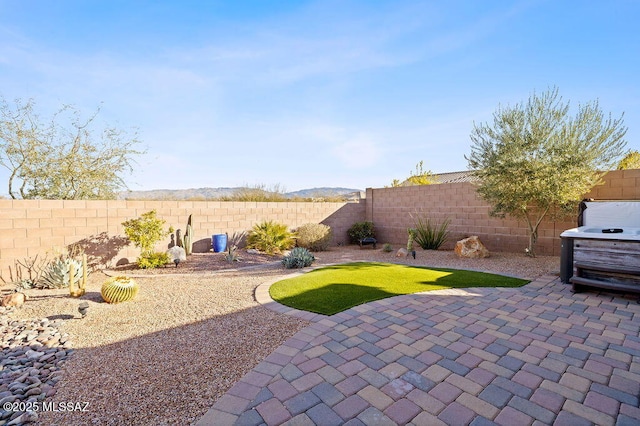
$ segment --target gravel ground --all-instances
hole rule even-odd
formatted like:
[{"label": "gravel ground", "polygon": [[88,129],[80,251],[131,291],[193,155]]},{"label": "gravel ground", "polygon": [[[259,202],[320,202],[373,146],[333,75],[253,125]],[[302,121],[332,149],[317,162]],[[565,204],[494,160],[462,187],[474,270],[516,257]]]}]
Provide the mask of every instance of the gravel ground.
[{"label": "gravel ground", "polygon": [[[57,391],[52,402],[88,402],[88,412],[41,413],[38,425],[142,425],[189,424],[199,419],[226,390],[288,338],[307,325],[305,321],[277,314],[256,303],[253,290],[261,283],[296,272],[282,269],[276,257],[265,257],[235,264],[236,270],[219,270],[229,267],[213,254],[193,256],[196,261],[138,278],[140,291],[134,302],[112,305],[101,302],[100,287],[106,276],[103,272],[91,273],[84,298],[90,305],[87,317],[81,320],[77,309],[79,300],[69,298],[66,290],[29,290],[30,300],[12,316],[17,319],[32,318],[66,319],[62,330],[71,336],[75,352],[65,365],[64,377],[55,387]],[[418,251],[416,259],[395,257],[395,252],[387,253],[369,248],[340,247],[316,254],[316,265],[362,260],[398,262],[409,264],[481,270],[532,279],[559,270],[559,257],[528,258],[520,254],[495,253],[488,259],[460,259],[451,251]]]}]

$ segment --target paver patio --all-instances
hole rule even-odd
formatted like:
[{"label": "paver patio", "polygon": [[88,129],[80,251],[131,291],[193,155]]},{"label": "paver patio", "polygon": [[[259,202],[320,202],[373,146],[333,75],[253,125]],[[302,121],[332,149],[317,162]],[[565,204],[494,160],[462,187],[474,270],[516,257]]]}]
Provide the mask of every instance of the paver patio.
[{"label": "paver patio", "polygon": [[634,298],[595,292],[575,294],[555,276],[545,276],[519,289],[487,288],[439,291],[399,296],[362,305],[329,317],[297,311],[275,303],[268,297],[268,284],[257,288],[256,298],[266,306],[287,315],[299,316],[314,322],[288,340],[230,389],[199,421],[196,425],[314,425],[412,424],[419,425],[589,425],[640,425],[640,307]]}]

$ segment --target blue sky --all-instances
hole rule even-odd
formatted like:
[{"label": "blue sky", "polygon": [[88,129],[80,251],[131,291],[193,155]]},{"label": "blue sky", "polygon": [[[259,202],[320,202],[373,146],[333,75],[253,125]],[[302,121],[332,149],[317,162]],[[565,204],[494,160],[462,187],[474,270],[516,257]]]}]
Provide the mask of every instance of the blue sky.
[{"label": "blue sky", "polygon": [[[137,126],[147,154],[139,159],[135,174],[127,178],[131,190],[256,185],[279,186],[287,190],[326,186],[359,188],[382,187],[409,175],[421,159],[433,173],[466,170],[473,122],[489,122],[498,106],[526,101],[532,92],[556,86],[572,106],[598,99],[602,110],[618,118],[624,111],[629,149],[640,150],[640,4],[638,0],[456,1],[172,1],[0,0],[0,93],[8,100],[34,98],[43,115],[52,113],[62,104],[72,104],[89,114],[102,102],[101,120],[124,129]],[[7,172],[0,169],[0,185],[5,186]]]}]

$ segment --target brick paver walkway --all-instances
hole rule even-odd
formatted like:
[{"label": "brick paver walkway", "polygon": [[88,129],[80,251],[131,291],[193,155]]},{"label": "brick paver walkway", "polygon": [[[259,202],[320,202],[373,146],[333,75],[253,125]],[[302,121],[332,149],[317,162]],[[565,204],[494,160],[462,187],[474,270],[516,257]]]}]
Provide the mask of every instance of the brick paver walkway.
[{"label": "brick paver walkway", "polygon": [[596,293],[574,294],[555,277],[543,277],[519,289],[491,288],[441,291],[395,297],[359,306],[330,317],[298,312],[269,301],[266,287],[257,290],[257,299],[285,314],[302,316],[315,322],[293,336],[237,383],[199,420],[198,425],[343,425],[383,425],[404,424],[427,425],[640,425],[640,308],[635,299]]}]

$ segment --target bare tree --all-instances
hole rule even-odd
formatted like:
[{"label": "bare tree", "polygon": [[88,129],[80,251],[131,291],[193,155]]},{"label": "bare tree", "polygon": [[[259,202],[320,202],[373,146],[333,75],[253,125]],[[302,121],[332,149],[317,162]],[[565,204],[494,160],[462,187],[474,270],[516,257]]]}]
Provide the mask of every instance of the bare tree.
[{"label": "bare tree", "polygon": [[112,127],[99,128],[96,119],[100,111],[100,107],[88,118],[83,118],[79,110],[72,106],[63,105],[48,122],[43,120],[35,110],[35,102],[31,99],[25,102],[17,98],[13,106],[0,96],[0,165],[9,170],[8,191],[11,198],[36,199],[114,199],[118,192],[127,188],[122,175],[133,170],[134,157],[144,153],[136,148],[139,143],[136,130],[130,135],[123,130]]}]

